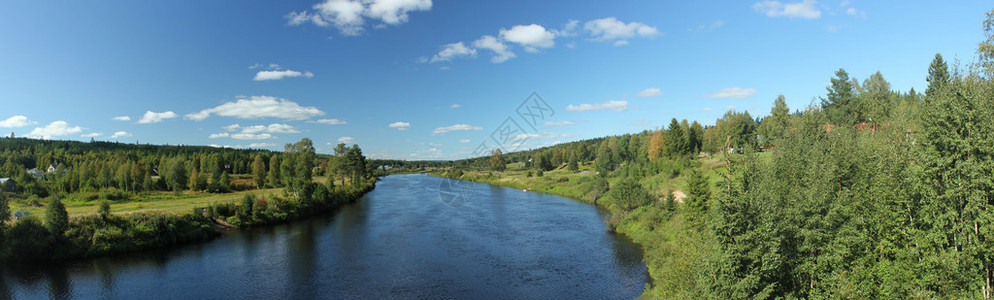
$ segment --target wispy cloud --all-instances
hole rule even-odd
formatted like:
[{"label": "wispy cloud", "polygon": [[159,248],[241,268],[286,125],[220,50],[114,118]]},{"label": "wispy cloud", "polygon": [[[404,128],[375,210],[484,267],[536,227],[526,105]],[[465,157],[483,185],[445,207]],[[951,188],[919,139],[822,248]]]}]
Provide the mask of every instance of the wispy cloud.
[{"label": "wispy cloud", "polygon": [[548,121],[543,123],[545,124],[543,125],[550,126],[566,126],[575,125],[576,123],[572,121],[559,121],[551,122],[553,121]]},{"label": "wispy cloud", "polygon": [[644,90],[643,90],[635,94],[636,97],[651,97],[663,95],[663,93],[661,89],[657,88],[649,88]]},{"label": "wispy cloud", "polygon": [[408,122],[394,122],[387,125],[391,128],[395,128],[401,131],[407,130],[410,126],[410,123]]},{"label": "wispy cloud", "polygon": [[708,98],[718,98],[739,99],[748,98],[756,95],[757,93],[756,89],[748,88],[733,87],[729,88],[725,88],[717,92],[709,94],[701,95],[701,97]]},{"label": "wispy cloud", "polygon": [[573,105],[568,105],[565,109],[568,111],[573,111],[580,112],[585,111],[608,110],[619,111],[624,111],[628,109],[628,101],[620,100],[613,100],[600,103],[587,104]]},{"label": "wispy cloud", "polygon": [[125,131],[115,131],[109,138],[111,139],[123,137],[132,137],[132,134]]},{"label": "wispy cloud", "polygon": [[310,121],[308,123],[324,124],[331,125],[341,125],[348,124],[346,121],[337,119],[318,119],[320,120]]},{"label": "wispy cloud", "polygon": [[699,25],[698,27],[688,29],[688,31],[693,32],[701,32],[712,31],[721,27],[725,24],[722,20],[719,20],[712,23]]},{"label": "wispy cloud", "polygon": [[614,17],[609,17],[586,22],[584,27],[592,36],[592,40],[596,41],[613,42],[617,46],[626,45],[628,39],[635,37],[652,37],[660,34],[656,27],[637,22],[626,23]]},{"label": "wispy cloud", "polygon": [[475,126],[464,124],[458,124],[444,127],[439,127],[432,130],[431,134],[434,135],[443,134],[454,131],[465,131],[478,130],[482,130],[482,127]]},{"label": "wispy cloud", "polygon": [[131,117],[129,116],[115,116],[117,117],[113,117],[112,120],[117,121],[131,121]]},{"label": "wispy cloud", "polygon": [[441,50],[427,62],[434,63],[439,62],[450,61],[457,58],[466,57],[476,57],[476,50],[468,47],[462,42],[452,43],[443,46]]},{"label": "wispy cloud", "polygon": [[353,137],[343,136],[344,137],[340,137],[337,141],[339,143],[352,144],[356,141],[355,140]]},{"label": "wispy cloud", "polygon": [[815,0],[804,0],[800,2],[784,3],[777,1],[764,1],[758,2],[753,5],[753,9],[758,12],[762,13],[769,17],[780,17],[810,19],[817,19],[821,17],[821,12],[817,5],[819,3]]}]

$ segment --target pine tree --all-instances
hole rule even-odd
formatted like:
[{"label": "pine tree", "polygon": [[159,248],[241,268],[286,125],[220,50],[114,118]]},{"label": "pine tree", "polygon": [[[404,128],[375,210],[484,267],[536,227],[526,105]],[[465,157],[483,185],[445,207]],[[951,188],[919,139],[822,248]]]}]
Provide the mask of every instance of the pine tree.
[{"label": "pine tree", "polygon": [[847,127],[857,123],[863,120],[862,113],[858,104],[856,96],[856,89],[854,84],[847,73],[844,69],[839,69],[835,74],[836,77],[831,79],[831,86],[826,88],[828,92],[827,98],[822,98],[822,107],[832,124],[838,126],[843,126]]},{"label": "pine tree", "polygon": [[938,96],[938,94],[943,88],[949,84],[950,80],[948,67],[941,55],[937,53],[935,56],[928,69],[928,76],[926,79],[929,84],[927,89],[925,92],[926,99]]}]

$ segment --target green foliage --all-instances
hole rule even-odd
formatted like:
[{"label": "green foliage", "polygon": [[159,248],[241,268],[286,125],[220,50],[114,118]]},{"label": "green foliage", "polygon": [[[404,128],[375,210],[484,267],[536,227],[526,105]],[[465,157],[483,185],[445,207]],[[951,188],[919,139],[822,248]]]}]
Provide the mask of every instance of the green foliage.
[{"label": "green foliage", "polygon": [[500,172],[506,170],[506,162],[504,158],[500,149],[495,149],[491,155],[490,162],[490,166],[492,170]]},{"label": "green foliage", "polygon": [[59,197],[52,197],[46,207],[45,224],[49,231],[53,233],[57,237],[62,235],[68,227],[69,220],[67,210]]},{"label": "green foliage", "polygon": [[624,211],[629,212],[639,207],[647,205],[652,202],[651,197],[642,185],[636,180],[629,178],[624,178],[618,182],[615,186],[611,188],[607,195],[613,199],[618,207]]},{"label": "green foliage", "polygon": [[41,220],[35,216],[27,216],[20,219],[8,230],[5,236],[5,244],[1,246],[6,246],[8,255],[11,257],[31,259],[46,258],[50,255],[51,247],[53,240],[49,230],[43,225]]},{"label": "green foliage", "polygon": [[239,208],[240,216],[244,218],[251,215],[253,211],[253,205],[256,201],[256,198],[254,194],[249,193],[244,195],[241,201]]},{"label": "green foliage", "polygon": [[257,154],[253,160],[252,167],[253,180],[257,188],[261,188],[265,186],[266,172],[266,168],[265,163],[261,155],[262,154]]},{"label": "green foliage", "polygon": [[697,168],[691,170],[687,184],[686,195],[683,202],[687,208],[688,214],[688,218],[693,221],[703,220],[707,214],[709,204],[711,197],[711,187],[708,181]]},{"label": "green foliage", "polygon": [[106,219],[110,218],[111,212],[111,206],[109,201],[105,200],[100,203],[98,210],[98,214],[101,218]]},{"label": "green foliage", "polygon": [[946,87],[949,83],[950,79],[948,67],[941,55],[937,53],[929,66],[928,73],[926,80],[929,84],[925,94],[927,98],[939,96],[938,93]]},{"label": "green foliage", "polygon": [[835,74],[835,78],[832,78],[830,87],[827,87],[828,93],[827,98],[822,98],[822,108],[833,125],[847,127],[856,124],[865,120],[859,101],[856,97],[856,88],[853,80],[850,79],[848,74],[845,70],[840,68]]}]

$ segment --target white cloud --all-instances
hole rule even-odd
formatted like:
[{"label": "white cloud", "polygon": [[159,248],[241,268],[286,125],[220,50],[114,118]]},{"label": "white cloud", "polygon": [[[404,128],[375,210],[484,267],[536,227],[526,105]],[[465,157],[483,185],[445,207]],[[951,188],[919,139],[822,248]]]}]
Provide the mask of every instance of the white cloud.
[{"label": "white cloud", "polygon": [[235,102],[227,102],[216,107],[185,115],[186,118],[199,121],[207,118],[212,114],[228,117],[232,117],[244,119],[250,119],[271,117],[289,120],[304,120],[312,117],[324,115],[325,113],[315,107],[305,107],[301,106],[295,102],[280,98],[268,96],[253,96],[248,99],[240,99]]},{"label": "white cloud", "polygon": [[255,81],[280,80],[289,77],[303,77],[310,78],[314,76],[314,74],[308,71],[306,72],[302,72],[291,70],[267,70],[258,72],[253,79]]},{"label": "white cloud", "polygon": [[426,11],[430,9],[432,5],[431,0],[376,0],[365,2],[370,2],[367,15],[380,20],[387,24],[396,25],[407,22],[408,18],[407,13],[411,11]]},{"label": "white cloud", "polygon": [[473,42],[473,46],[480,49],[486,49],[492,51],[493,55],[490,62],[497,63],[501,63],[517,56],[509,50],[508,46],[501,41],[494,37],[489,35],[485,35]]},{"label": "white cloud", "polygon": [[544,123],[544,125],[549,126],[566,126],[575,125],[576,123],[572,121],[560,121],[552,122],[548,121]]},{"label": "white cloud", "polygon": [[236,131],[241,131],[237,133],[229,133],[225,132],[212,134],[208,137],[212,139],[219,138],[225,138],[229,137],[234,139],[247,140],[257,140],[275,138],[271,133],[299,133],[301,132],[294,127],[287,124],[274,123],[269,125],[264,125],[242,126],[238,124],[234,124],[222,127],[224,130],[233,132]]},{"label": "white cloud", "polygon": [[278,146],[278,144],[272,143],[251,143],[248,145],[223,145],[213,144],[209,145],[212,147],[221,148],[260,148],[273,147]]},{"label": "white cloud", "polygon": [[851,16],[861,17],[865,17],[866,15],[865,11],[859,10],[853,7],[850,7],[846,9],[846,14],[850,15]]},{"label": "white cloud", "polygon": [[340,137],[337,141],[339,143],[352,144],[356,141],[355,140],[353,137],[343,136],[344,137]]},{"label": "white cloud", "polygon": [[643,90],[635,94],[636,97],[651,97],[663,95],[663,92],[658,88],[650,88]]},{"label": "white cloud", "polygon": [[605,102],[590,104],[581,104],[577,106],[573,105],[568,105],[565,109],[568,111],[573,111],[580,112],[585,111],[608,110],[619,111],[624,111],[628,109],[628,102],[623,100],[621,101],[615,100]]},{"label": "white cloud", "polygon": [[569,134],[547,133],[536,134],[534,133],[525,133],[510,137],[510,140],[514,141],[533,140],[544,140],[566,138],[572,138],[577,136],[574,134]]},{"label": "white cloud", "polygon": [[452,43],[443,46],[443,49],[437,54],[432,57],[428,62],[432,63],[444,61],[450,61],[453,59],[463,57],[474,57],[476,54],[476,50],[468,47],[462,42]]},{"label": "white cloud", "polygon": [[706,98],[722,98],[739,99],[748,98],[756,95],[757,93],[756,89],[748,88],[744,89],[739,87],[733,87],[731,88],[725,88],[715,93],[707,94],[700,96]]},{"label": "white cloud", "polygon": [[103,133],[92,132],[94,133],[89,133],[81,135],[81,137],[86,138],[92,138],[100,136]]},{"label": "white cloud", "polygon": [[758,2],[753,5],[754,10],[764,14],[769,17],[781,17],[811,19],[818,19],[821,15],[821,11],[818,9],[816,0],[804,0],[800,2],[788,3],[783,3],[779,1],[764,1]]},{"label": "white cloud", "polygon": [[131,118],[128,116],[115,116],[117,117],[113,117],[112,120],[117,121],[131,121]]},{"label": "white cloud", "polygon": [[391,128],[397,128],[397,129],[402,131],[408,129],[409,126],[410,128],[410,123],[408,122],[394,122],[387,125]]},{"label": "white cloud", "polygon": [[235,124],[223,127],[225,130],[232,131],[241,130],[242,133],[257,133],[261,132],[276,133],[301,133],[297,129],[290,125],[286,124],[281,124],[275,123],[268,125],[257,125],[244,127],[239,125],[240,124]]},{"label": "white cloud", "polygon": [[461,107],[461,105],[459,104],[451,104],[449,108],[453,109]]},{"label": "white cloud", "polygon": [[138,121],[139,124],[146,124],[157,123],[167,119],[177,118],[178,116],[175,112],[169,111],[159,113],[157,112],[147,111]]},{"label": "white cloud", "polygon": [[625,23],[613,17],[609,17],[585,22],[584,28],[591,33],[594,41],[614,41],[616,46],[627,44],[627,39],[635,37],[652,37],[659,34],[658,30],[654,27],[638,22]]},{"label": "white cloud", "polygon": [[529,25],[518,25],[514,26],[510,29],[501,29],[499,36],[503,40],[520,44],[527,52],[538,52],[540,48],[550,48],[555,46],[555,34],[546,30],[543,26],[535,24],[531,24]]},{"label": "white cloud", "polygon": [[618,40],[613,43],[614,46],[624,46],[629,44],[629,41],[627,40]]},{"label": "white cloud", "polygon": [[325,124],[330,125],[341,125],[348,124],[346,121],[337,119],[321,119],[314,121],[310,121],[309,123]]},{"label": "white cloud", "polygon": [[556,30],[557,29],[550,30],[558,37],[571,37],[577,35],[576,28],[577,30],[580,21],[571,19],[565,24],[564,24],[563,28]]},{"label": "white cloud", "polygon": [[123,137],[131,137],[132,135],[132,134],[125,131],[116,131],[116,132],[112,134],[109,138],[111,139]]},{"label": "white cloud", "polygon": [[233,134],[230,134],[230,137],[234,139],[243,140],[257,140],[270,139],[275,138],[274,136],[268,133],[255,134],[251,133],[237,133]]},{"label": "white cloud", "polygon": [[459,140],[458,143],[469,143],[472,141],[468,139],[461,139],[463,140]]},{"label": "white cloud", "polygon": [[695,28],[688,29],[688,31],[693,32],[712,31],[723,26],[725,24],[724,23],[721,19],[710,24],[707,24],[701,25]]},{"label": "white cloud", "polygon": [[16,128],[26,126],[37,123],[35,122],[29,121],[27,117],[22,115],[16,115],[0,122],[0,128]]},{"label": "white cloud", "polygon": [[47,139],[53,137],[68,135],[78,133],[82,131],[82,128],[78,126],[70,126],[67,122],[63,121],[55,121],[43,127],[37,127],[32,130],[28,135],[29,136],[38,138]]},{"label": "white cloud", "polygon": [[334,25],[342,35],[353,36],[361,35],[365,30],[364,26],[367,19],[380,22],[373,27],[379,28],[386,24],[393,25],[398,25],[408,21],[408,13],[414,11],[427,11],[431,9],[432,4],[431,0],[326,0],[313,6],[313,11],[292,12],[286,16],[289,25],[295,26],[307,23],[312,23],[318,26],[325,27]]},{"label": "white cloud", "polygon": [[463,131],[478,130],[482,130],[482,127],[475,126],[463,124],[458,124],[445,127],[439,127],[434,129],[431,133],[432,135],[443,134],[454,131]]},{"label": "white cloud", "polygon": [[713,111],[713,108],[709,107],[706,107],[701,110],[703,112],[709,112]]}]

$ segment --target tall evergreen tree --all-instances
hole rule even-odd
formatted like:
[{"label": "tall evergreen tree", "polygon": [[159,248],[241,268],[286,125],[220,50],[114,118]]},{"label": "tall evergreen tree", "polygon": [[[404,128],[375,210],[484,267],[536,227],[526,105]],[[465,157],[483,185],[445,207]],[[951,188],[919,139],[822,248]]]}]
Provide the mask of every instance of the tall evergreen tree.
[{"label": "tall evergreen tree", "polygon": [[926,99],[937,96],[937,95],[943,88],[949,84],[950,80],[948,67],[941,55],[937,53],[935,56],[928,69],[928,76],[926,79],[929,84],[927,89],[925,92]]},{"label": "tall evergreen tree", "polygon": [[255,183],[257,188],[262,188],[265,184],[266,171],[265,167],[265,163],[262,158],[261,154],[257,154],[253,160],[252,169],[253,179]]},{"label": "tall evergreen tree", "polygon": [[863,121],[862,112],[856,98],[856,88],[845,69],[839,69],[835,74],[835,78],[831,78],[831,86],[826,88],[828,92],[827,97],[822,99],[822,107],[829,118],[833,125],[847,127],[857,123]]}]

